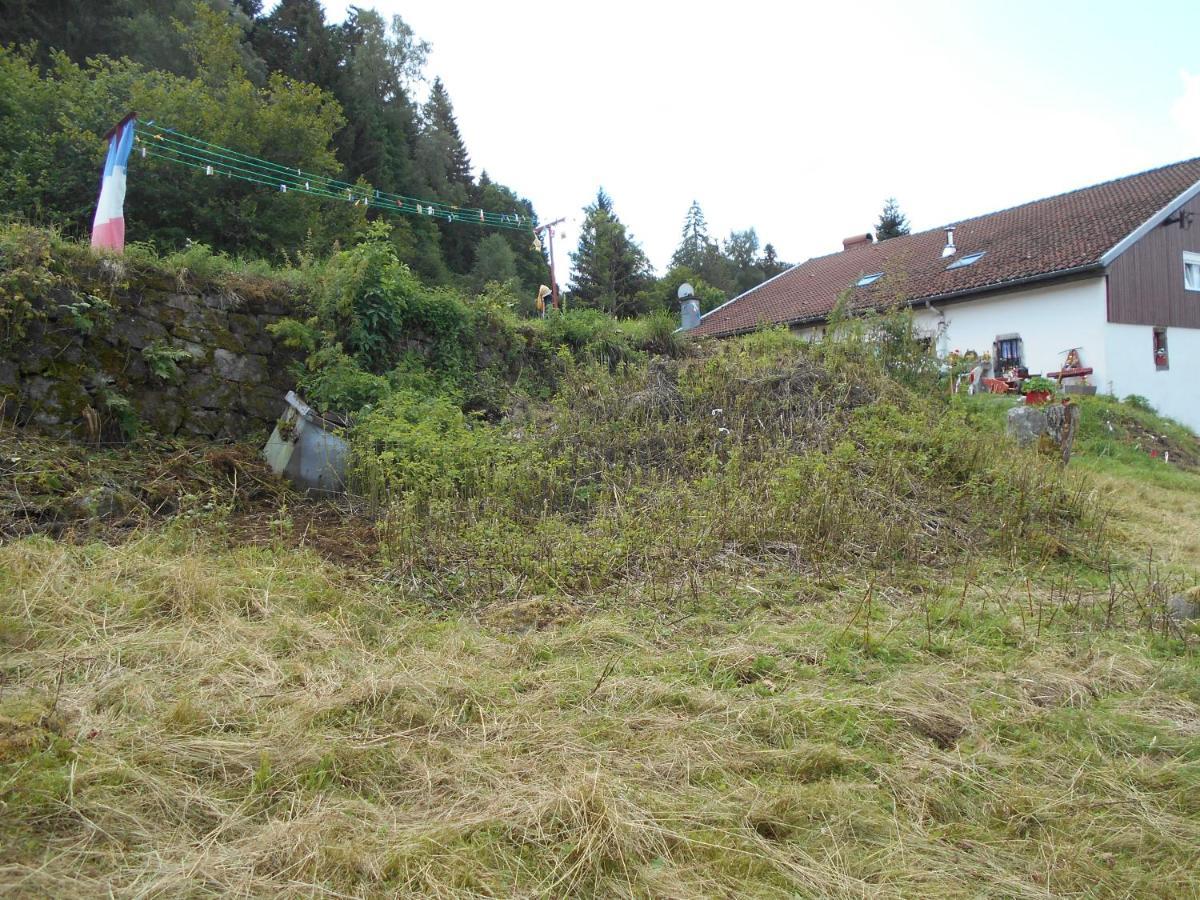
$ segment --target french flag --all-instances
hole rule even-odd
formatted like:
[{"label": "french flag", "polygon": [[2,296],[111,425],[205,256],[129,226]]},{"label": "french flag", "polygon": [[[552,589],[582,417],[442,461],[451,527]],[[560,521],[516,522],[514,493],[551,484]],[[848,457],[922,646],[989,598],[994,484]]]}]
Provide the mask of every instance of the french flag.
[{"label": "french flag", "polygon": [[136,119],[133,113],[121,121],[108,135],[109,144],[93,226],[91,244],[93,248],[102,248],[122,252],[124,247],[125,227],[123,207],[126,190],[126,177],[127,163],[133,143]]}]

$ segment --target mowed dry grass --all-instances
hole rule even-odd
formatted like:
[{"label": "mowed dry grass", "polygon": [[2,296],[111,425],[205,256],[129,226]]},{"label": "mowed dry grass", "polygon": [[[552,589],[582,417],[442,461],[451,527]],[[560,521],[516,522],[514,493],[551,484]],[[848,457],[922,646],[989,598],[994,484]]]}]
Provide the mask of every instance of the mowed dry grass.
[{"label": "mowed dry grass", "polygon": [[1131,549],[1153,550],[1154,556],[1194,575],[1200,574],[1200,472],[1173,472],[1174,477],[1160,481],[1132,478],[1117,471],[1101,469],[1092,476],[1099,496],[1113,510],[1112,521]]},{"label": "mowed dry grass", "polygon": [[848,574],[812,603],[784,571],[729,572],[683,609],[663,610],[642,599],[616,608],[597,598],[532,598],[477,613],[433,613],[406,600],[402,587],[287,546],[231,549],[202,526],[176,523],[113,547],[27,538],[0,547],[0,892],[15,896],[486,896],[1193,897],[1200,891],[1200,672],[1191,638],[1143,627],[1136,607],[1101,614],[1106,592],[1056,596],[1049,574],[984,560],[968,579],[940,572],[941,584],[900,573],[871,583]]}]

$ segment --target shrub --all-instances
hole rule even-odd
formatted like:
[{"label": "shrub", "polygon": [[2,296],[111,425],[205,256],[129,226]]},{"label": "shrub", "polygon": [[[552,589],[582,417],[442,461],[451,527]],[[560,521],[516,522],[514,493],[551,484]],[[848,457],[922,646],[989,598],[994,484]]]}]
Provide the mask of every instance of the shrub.
[{"label": "shrub", "polygon": [[387,378],[365,371],[351,358],[345,354],[340,345],[320,349],[310,356],[305,370],[301,376],[299,387],[308,402],[320,410],[343,412],[355,412],[378,403],[390,392],[391,386]]},{"label": "shrub", "polygon": [[600,311],[591,309],[577,309],[558,314],[550,314],[545,320],[546,335],[553,343],[566,346],[576,353],[590,357],[604,363],[611,369],[630,359],[631,351],[628,340],[616,319]]},{"label": "shrub", "polygon": [[498,431],[480,420],[463,412],[453,397],[420,393],[409,388],[401,388],[387,395],[356,427],[353,434],[355,476],[370,494],[393,496],[407,495],[425,500],[435,497],[468,497],[494,473],[517,458],[519,448]]},{"label": "shrub", "polygon": [[632,345],[639,350],[650,353],[674,357],[682,355],[685,347],[684,341],[677,331],[679,324],[674,316],[668,310],[657,310],[642,318],[623,322],[623,327]]}]

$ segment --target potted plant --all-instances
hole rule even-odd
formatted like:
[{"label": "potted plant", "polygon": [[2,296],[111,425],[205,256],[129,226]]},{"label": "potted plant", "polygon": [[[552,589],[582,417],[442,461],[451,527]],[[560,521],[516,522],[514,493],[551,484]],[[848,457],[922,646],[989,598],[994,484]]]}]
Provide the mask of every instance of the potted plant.
[{"label": "potted plant", "polygon": [[1025,379],[1022,383],[1021,390],[1025,397],[1025,402],[1029,405],[1038,405],[1046,403],[1053,394],[1056,388],[1055,382],[1043,376],[1035,376]]}]

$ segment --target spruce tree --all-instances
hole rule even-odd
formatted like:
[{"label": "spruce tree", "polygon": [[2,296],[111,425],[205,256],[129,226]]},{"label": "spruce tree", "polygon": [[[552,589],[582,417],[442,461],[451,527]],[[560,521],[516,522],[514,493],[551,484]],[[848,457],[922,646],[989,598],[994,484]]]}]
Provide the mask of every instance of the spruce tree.
[{"label": "spruce tree", "polygon": [[611,198],[601,188],[594,203],[584,209],[585,218],[579,234],[576,251],[570,255],[573,263],[571,298],[573,302],[603,310],[615,316],[631,315],[637,312],[637,294],[649,285],[652,275],[651,267],[643,251],[628,233],[626,227],[615,214]]},{"label": "spruce tree", "polygon": [[681,241],[671,259],[671,268],[683,266],[696,270],[701,268],[713,243],[709,237],[705,217],[697,201],[693,201],[687,212],[681,235]]},{"label": "spruce tree", "polygon": [[470,185],[472,181],[470,158],[460,133],[449,96],[440,78],[435,78],[429,97],[423,108],[424,129],[426,135],[434,139],[445,156],[446,176],[451,183]]},{"label": "spruce tree", "polygon": [[900,210],[895,198],[891,197],[886,201],[875,231],[875,240],[879,241],[910,234],[910,227],[907,218]]},{"label": "spruce tree", "polygon": [[763,271],[764,280],[772,278],[780,274],[790,268],[789,264],[779,260],[776,249],[770,242],[764,246],[763,254],[758,263],[759,268]]}]

